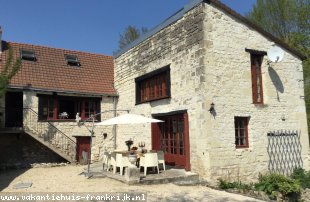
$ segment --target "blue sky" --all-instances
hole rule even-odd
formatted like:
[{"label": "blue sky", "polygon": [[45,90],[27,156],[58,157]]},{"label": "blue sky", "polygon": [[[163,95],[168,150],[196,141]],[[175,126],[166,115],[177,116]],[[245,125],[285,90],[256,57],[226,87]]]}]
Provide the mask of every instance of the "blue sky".
[{"label": "blue sky", "polygon": [[[118,49],[118,44],[119,36],[128,25],[134,25],[139,28],[143,26],[149,29],[157,25],[183,7],[190,0],[89,0],[0,0],[1,9],[0,14],[0,25],[3,29],[3,40],[68,49],[111,55]],[[256,0],[223,0],[221,1],[241,14],[248,12],[252,7]]]}]

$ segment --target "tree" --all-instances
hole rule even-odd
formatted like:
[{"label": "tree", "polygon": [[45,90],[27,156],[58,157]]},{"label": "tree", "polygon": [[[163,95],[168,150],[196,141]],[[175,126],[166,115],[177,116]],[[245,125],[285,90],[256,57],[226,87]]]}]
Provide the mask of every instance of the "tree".
[{"label": "tree", "polygon": [[146,33],[148,30],[147,28],[143,27],[140,29],[139,29],[134,26],[130,25],[125,29],[124,33],[120,35],[119,44],[119,49],[121,49],[125,47],[127,45],[131,43],[142,35]]},{"label": "tree", "polygon": [[246,16],[255,23],[267,31],[278,37],[288,44],[303,52],[305,51],[309,51],[310,45],[310,0],[258,0],[251,10]]},{"label": "tree", "polygon": [[0,97],[1,97],[5,94],[7,90],[7,86],[9,82],[16,73],[17,73],[21,66],[21,59],[16,59],[15,63],[14,64],[12,63],[13,59],[13,52],[12,48],[8,45],[8,56],[2,70],[0,74]]},{"label": "tree", "polygon": [[262,28],[271,33],[299,51],[306,55],[308,59],[303,62],[304,79],[306,104],[308,121],[308,126],[310,126],[310,0],[258,0],[251,10],[246,16],[246,17]]}]

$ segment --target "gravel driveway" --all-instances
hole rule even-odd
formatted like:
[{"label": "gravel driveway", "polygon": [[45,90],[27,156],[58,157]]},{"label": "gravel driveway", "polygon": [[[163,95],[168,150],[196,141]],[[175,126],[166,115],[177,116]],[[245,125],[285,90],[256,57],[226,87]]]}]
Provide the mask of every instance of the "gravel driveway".
[{"label": "gravel driveway", "polygon": [[[85,195],[90,194],[108,194],[115,195],[135,193],[143,193],[147,201],[161,202],[168,201],[217,201],[215,202],[226,201],[234,202],[241,201],[247,202],[260,201],[255,199],[239,195],[216,190],[201,185],[191,186],[179,186],[172,184],[146,185],[129,185],[107,178],[103,178],[87,179],[81,174],[85,166],[81,166],[67,165],[69,166],[42,168],[32,168],[28,170],[1,171],[0,176],[0,189],[2,195],[8,194],[4,192],[23,192],[23,194],[39,192],[42,193],[54,193],[58,192],[67,193],[78,195],[78,193]],[[27,188],[15,189],[14,185],[26,182],[32,182],[32,186]],[[94,197],[91,201],[101,201],[95,198]],[[85,198],[78,201],[87,201]]]}]

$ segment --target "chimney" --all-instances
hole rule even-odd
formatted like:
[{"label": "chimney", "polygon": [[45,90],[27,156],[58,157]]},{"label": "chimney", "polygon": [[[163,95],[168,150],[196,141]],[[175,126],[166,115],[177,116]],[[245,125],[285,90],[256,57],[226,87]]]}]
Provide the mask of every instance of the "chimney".
[{"label": "chimney", "polygon": [[0,25],[0,55],[2,52],[2,29]]}]

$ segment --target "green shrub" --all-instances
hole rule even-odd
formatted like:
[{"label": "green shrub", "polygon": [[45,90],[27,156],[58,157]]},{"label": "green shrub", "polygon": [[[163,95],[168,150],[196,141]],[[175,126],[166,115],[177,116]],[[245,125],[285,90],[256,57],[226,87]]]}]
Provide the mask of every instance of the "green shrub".
[{"label": "green shrub", "polygon": [[309,188],[310,190],[310,171],[305,171],[304,169],[300,168],[295,168],[291,176],[293,179],[298,180],[303,188],[306,189],[304,188]]},{"label": "green shrub", "polygon": [[224,189],[232,189],[247,190],[251,190],[253,186],[252,184],[248,185],[249,184],[244,184],[240,182],[228,182],[222,179],[219,179],[219,180],[218,184],[219,188]]},{"label": "green shrub", "polygon": [[292,196],[292,195],[296,196],[300,195],[301,188],[300,183],[299,181],[291,178],[285,177],[284,175],[273,173],[265,175],[261,175],[259,178],[259,182],[255,184],[255,188],[260,191],[263,191],[273,198],[277,195],[277,192],[280,192],[283,196],[288,197]]}]

